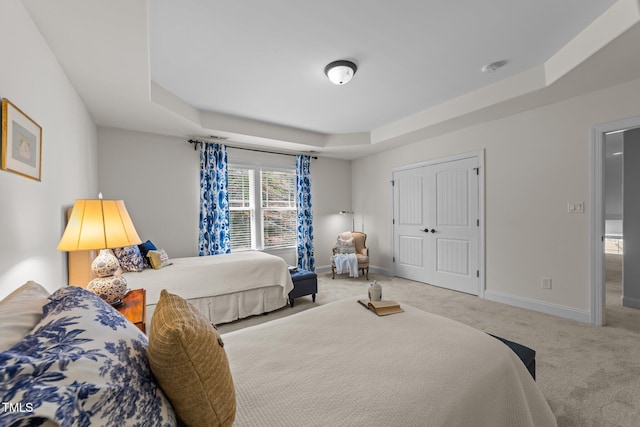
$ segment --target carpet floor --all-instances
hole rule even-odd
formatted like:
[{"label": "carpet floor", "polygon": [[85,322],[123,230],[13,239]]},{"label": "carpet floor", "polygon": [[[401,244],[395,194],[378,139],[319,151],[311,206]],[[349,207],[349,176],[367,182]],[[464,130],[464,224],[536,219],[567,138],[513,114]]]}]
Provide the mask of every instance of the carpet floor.
[{"label": "carpet floor", "polygon": [[363,277],[352,279],[342,276],[331,279],[331,273],[318,274],[318,292],[315,304],[307,296],[296,300],[293,308],[287,307],[265,315],[255,316],[219,326],[219,331],[223,333],[282,317],[337,300],[350,297],[366,297],[368,284],[375,279],[383,286],[383,298],[392,299],[446,317],[533,348],[536,352],[537,383],[550,405],[561,427],[589,427],[640,426],[640,311],[621,306],[621,255],[607,255],[606,315],[607,326],[599,327],[482,299],[469,295],[403,279],[371,274],[368,281]]}]

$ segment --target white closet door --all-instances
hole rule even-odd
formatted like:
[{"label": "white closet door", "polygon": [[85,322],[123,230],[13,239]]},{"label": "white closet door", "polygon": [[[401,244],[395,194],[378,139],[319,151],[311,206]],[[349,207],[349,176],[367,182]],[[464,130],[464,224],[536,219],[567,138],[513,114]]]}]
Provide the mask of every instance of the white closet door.
[{"label": "white closet door", "polygon": [[398,276],[476,295],[479,294],[479,203],[478,157],[474,157],[394,172],[394,238],[395,272]]},{"label": "white closet door", "polygon": [[479,221],[477,157],[439,164],[429,167],[431,173],[429,194],[430,198],[428,218],[431,225],[431,236],[427,241],[429,248],[428,253],[433,255],[430,283],[451,289],[477,295],[479,291],[478,265],[479,253]]},{"label": "white closet door", "polygon": [[431,265],[428,264],[433,255],[426,253],[430,248],[426,241],[429,236],[423,231],[426,227],[428,206],[426,202],[428,198],[427,190],[428,186],[427,171],[426,167],[412,169],[395,172],[393,177],[394,185],[394,252],[395,274],[400,277],[422,282],[429,282]]}]

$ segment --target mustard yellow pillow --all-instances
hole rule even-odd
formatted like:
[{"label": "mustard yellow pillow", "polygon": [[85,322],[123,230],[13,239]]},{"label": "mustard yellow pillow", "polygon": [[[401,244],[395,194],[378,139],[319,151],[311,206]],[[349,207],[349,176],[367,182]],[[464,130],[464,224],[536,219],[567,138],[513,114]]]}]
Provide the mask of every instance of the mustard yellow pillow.
[{"label": "mustard yellow pillow", "polygon": [[158,383],[172,404],[179,418],[189,426],[231,426],[235,418],[236,408],[235,391],[227,358],[220,335],[211,324],[198,310],[185,300],[178,296],[162,290],[151,321],[149,336],[148,357],[151,369]]}]

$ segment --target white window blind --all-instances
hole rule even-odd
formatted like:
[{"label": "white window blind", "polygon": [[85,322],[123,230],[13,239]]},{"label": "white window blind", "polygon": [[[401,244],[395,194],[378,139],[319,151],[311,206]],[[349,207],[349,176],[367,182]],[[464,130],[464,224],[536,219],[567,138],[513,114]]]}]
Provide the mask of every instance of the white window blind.
[{"label": "white window blind", "polygon": [[236,167],[230,166],[228,170],[228,189],[230,216],[230,238],[232,251],[255,249],[275,249],[295,246],[297,222],[295,176],[295,170],[271,170],[246,167]]},{"label": "white window blind", "polygon": [[285,172],[281,171],[261,171],[261,201],[263,224],[263,244],[264,248],[281,248],[294,246],[296,243],[296,198],[295,173],[289,171]]},{"label": "white window blind", "polygon": [[252,226],[253,218],[255,218],[255,195],[253,182],[254,180],[254,171],[250,169],[246,169],[228,168],[228,190],[230,222],[230,232],[231,250],[253,249],[255,240],[253,239]]}]

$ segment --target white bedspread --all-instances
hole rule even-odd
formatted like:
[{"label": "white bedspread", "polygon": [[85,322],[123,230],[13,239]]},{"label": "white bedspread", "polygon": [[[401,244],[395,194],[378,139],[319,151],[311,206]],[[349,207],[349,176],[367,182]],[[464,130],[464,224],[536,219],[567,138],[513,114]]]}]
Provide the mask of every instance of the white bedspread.
[{"label": "white bedspread", "polygon": [[488,426],[493,427],[556,426],[555,418],[543,396],[522,362],[506,345],[485,333],[451,320],[401,304],[406,312],[380,317],[367,310],[353,298],[326,305],[263,324],[223,335],[236,388],[237,412],[235,426]]},{"label": "white bedspread", "polygon": [[159,298],[161,290],[165,289],[186,299],[193,299],[226,294],[275,285],[282,287],[283,295],[286,299],[293,286],[286,262],[282,258],[261,252],[253,251],[199,257],[177,258],[171,260],[173,264],[159,270],[147,269],[141,272],[130,272],[124,273],[129,289],[146,288],[146,305],[156,304]]}]

